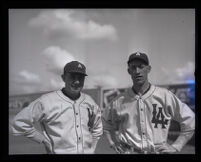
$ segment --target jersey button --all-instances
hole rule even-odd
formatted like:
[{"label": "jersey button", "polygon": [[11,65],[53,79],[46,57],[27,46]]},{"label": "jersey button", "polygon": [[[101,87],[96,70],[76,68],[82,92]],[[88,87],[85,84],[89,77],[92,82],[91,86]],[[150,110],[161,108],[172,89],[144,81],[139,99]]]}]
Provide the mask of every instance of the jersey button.
[{"label": "jersey button", "polygon": [[79,125],[77,125],[77,127],[78,129]]},{"label": "jersey button", "polygon": [[143,111],[143,109],[141,107],[141,111]]},{"label": "jersey button", "polygon": [[75,114],[78,115],[78,113]]}]

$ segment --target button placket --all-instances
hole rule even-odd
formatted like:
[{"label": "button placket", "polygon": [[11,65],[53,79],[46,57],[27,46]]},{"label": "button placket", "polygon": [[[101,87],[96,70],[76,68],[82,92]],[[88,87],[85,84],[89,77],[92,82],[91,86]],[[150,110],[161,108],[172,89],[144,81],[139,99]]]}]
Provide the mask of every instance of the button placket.
[{"label": "button placket", "polygon": [[79,107],[77,103],[76,105],[76,101],[74,105],[75,111],[75,115],[76,121],[75,119],[76,122],[75,123],[77,135],[77,139],[78,139],[77,143],[78,149],[78,153],[82,153],[83,150],[82,147],[81,132],[81,130],[80,121],[81,123],[80,118],[80,114],[78,113],[79,111]]},{"label": "button placket", "polygon": [[146,135],[145,131],[146,133],[145,119],[144,108],[144,104],[141,98],[139,100],[140,117],[141,131],[142,135],[141,133],[142,141],[142,147],[143,149],[146,148],[147,144],[146,141]]}]

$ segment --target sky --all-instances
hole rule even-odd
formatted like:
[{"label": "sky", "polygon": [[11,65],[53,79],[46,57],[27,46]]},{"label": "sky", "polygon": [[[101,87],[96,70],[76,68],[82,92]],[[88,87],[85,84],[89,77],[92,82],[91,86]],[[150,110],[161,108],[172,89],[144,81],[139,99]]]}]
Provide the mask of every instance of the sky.
[{"label": "sky", "polygon": [[84,88],[94,88],[101,87],[105,89],[110,88],[124,88],[132,86],[132,81],[127,72],[127,61],[130,54],[139,51],[147,54],[152,68],[149,77],[150,82],[157,85],[161,85],[182,83],[186,83],[194,81],[195,59],[195,9],[89,9],[9,9],[9,95],[13,95],[49,91],[59,89],[64,86],[61,76],[65,64],[71,61],[76,60],[82,62],[86,67],[88,76],[86,77]]}]

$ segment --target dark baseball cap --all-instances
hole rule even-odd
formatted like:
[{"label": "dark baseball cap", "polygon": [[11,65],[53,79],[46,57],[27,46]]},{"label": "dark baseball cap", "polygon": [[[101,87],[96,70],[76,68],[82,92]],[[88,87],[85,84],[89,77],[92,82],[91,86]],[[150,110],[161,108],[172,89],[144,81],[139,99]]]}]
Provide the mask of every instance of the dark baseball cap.
[{"label": "dark baseball cap", "polygon": [[144,53],[138,52],[134,52],[136,53],[132,53],[129,57],[128,61],[127,62],[128,64],[135,59],[140,59],[144,61],[147,65],[149,65],[149,61],[148,56]]},{"label": "dark baseball cap", "polygon": [[68,63],[67,63],[64,68],[64,73],[67,73],[65,72],[70,73],[77,73],[87,76],[86,71],[86,67],[80,62],[76,61],[72,61]]}]

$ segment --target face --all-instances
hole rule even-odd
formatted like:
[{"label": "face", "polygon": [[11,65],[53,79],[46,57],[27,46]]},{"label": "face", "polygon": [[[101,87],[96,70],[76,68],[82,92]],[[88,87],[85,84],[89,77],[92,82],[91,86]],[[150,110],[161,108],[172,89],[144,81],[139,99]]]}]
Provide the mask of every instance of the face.
[{"label": "face", "polygon": [[137,59],[133,60],[133,61],[129,63],[128,68],[128,73],[130,74],[133,81],[134,85],[144,85],[147,81],[148,83],[148,73],[150,72],[151,68],[151,66],[149,65],[147,65],[144,63],[145,62],[139,59]]},{"label": "face", "polygon": [[66,73],[62,75],[62,78],[65,83],[65,91],[70,95],[76,95],[80,94],[80,92],[83,88],[84,84],[85,76],[81,74],[77,73]]}]

